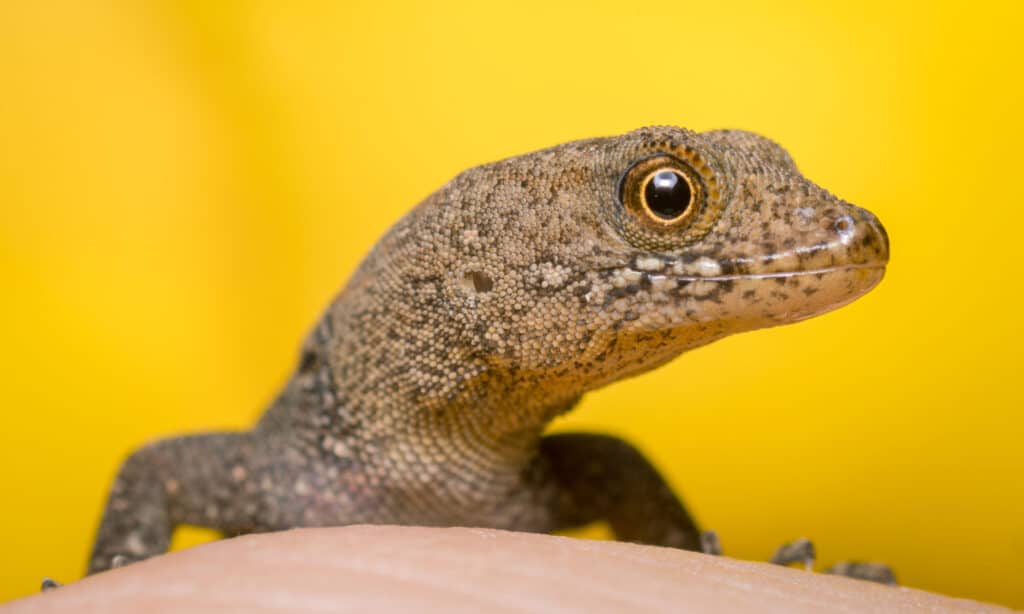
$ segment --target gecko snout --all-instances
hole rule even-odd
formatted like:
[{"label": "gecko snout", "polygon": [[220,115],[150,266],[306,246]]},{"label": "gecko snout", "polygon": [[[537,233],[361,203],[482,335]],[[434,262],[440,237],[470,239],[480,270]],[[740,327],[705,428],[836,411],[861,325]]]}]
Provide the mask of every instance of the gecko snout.
[{"label": "gecko snout", "polygon": [[889,241],[887,232],[877,217],[867,210],[851,205],[848,212],[836,218],[832,226],[838,237],[841,244],[847,246],[849,262],[855,264],[874,266],[885,266],[889,258]]},{"label": "gecko snout", "polygon": [[884,261],[887,262],[889,257],[889,238],[886,230],[876,216],[865,210],[863,210],[865,215],[868,219],[870,225],[876,234],[880,245],[880,252]]}]

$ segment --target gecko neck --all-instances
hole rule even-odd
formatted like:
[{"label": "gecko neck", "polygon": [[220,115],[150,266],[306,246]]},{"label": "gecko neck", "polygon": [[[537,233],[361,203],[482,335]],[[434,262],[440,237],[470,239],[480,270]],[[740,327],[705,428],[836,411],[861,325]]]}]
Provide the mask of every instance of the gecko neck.
[{"label": "gecko neck", "polygon": [[[550,420],[572,408],[582,394],[563,382],[546,382],[544,374],[524,372],[503,364],[485,360],[469,348],[458,345],[431,344],[424,352],[409,351],[380,356],[378,335],[388,336],[386,331],[356,327],[328,312],[306,340],[300,367],[279,404],[293,408],[306,407],[300,420],[315,422],[319,432],[329,431],[333,440],[363,442],[381,454],[431,454],[433,462],[468,463],[495,471],[518,472],[533,456],[542,433]],[[271,411],[266,419],[281,412]]]}]

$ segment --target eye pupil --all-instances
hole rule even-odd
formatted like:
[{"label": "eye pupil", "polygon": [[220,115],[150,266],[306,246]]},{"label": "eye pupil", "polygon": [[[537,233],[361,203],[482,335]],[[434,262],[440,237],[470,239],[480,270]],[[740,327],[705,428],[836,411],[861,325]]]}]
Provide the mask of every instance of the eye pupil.
[{"label": "eye pupil", "polygon": [[649,210],[660,218],[667,220],[672,220],[682,215],[691,206],[692,194],[688,181],[677,172],[672,170],[663,170],[655,174],[648,182],[644,190],[645,199]]}]

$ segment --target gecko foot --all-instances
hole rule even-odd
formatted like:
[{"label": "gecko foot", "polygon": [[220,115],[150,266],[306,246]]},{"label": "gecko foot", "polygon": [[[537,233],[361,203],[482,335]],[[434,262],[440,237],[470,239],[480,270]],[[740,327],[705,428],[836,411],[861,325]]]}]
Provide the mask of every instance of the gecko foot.
[{"label": "gecko foot", "polygon": [[44,577],[41,583],[41,592],[47,592],[63,586],[61,583],[54,580],[48,577]]},{"label": "gecko foot", "polygon": [[897,581],[893,570],[887,565],[880,563],[847,561],[843,561],[833,565],[826,570],[825,573],[844,576],[852,578],[870,581],[890,585],[896,585]]},{"label": "gecko foot", "polygon": [[700,539],[701,545],[701,551],[706,554],[718,556],[722,554],[722,550],[720,541],[717,532],[712,530],[702,532]]},{"label": "gecko foot", "polygon": [[813,543],[804,537],[797,540],[784,544],[778,548],[772,557],[769,562],[773,564],[787,566],[793,563],[803,563],[806,570],[812,571],[816,556],[815,549]]}]

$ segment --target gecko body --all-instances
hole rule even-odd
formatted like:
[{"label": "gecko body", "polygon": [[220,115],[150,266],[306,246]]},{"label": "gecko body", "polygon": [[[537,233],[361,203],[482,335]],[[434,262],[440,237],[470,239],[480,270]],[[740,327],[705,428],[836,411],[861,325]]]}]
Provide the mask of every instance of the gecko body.
[{"label": "gecko body", "polygon": [[[144,446],[125,460],[113,485],[89,564],[90,573],[165,552],[175,525],[209,526],[230,535],[295,527],[376,523],[489,527],[545,533],[604,519],[621,540],[701,550],[701,534],[689,513],[642,453],[618,438],[593,434],[543,434],[546,425],[589,391],[657,367],[684,352],[731,334],[801,320],[851,302],[882,280],[889,242],[877,218],[805,180],[781,146],[742,130],[696,133],[676,127],[651,127],[614,137],[579,141],[477,167],[460,174],[407,214],[379,241],[306,338],[295,373],[252,430],[173,437]],[[678,405],[685,407],[685,384]]]}]

